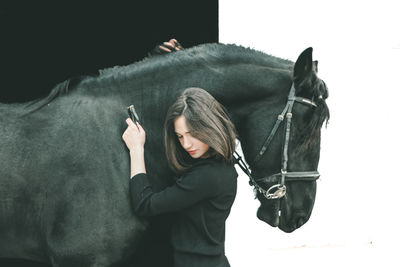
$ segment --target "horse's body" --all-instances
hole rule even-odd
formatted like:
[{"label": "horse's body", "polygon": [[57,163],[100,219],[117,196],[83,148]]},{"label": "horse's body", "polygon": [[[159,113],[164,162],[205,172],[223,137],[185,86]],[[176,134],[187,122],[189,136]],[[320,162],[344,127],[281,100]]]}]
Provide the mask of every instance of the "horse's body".
[{"label": "horse's body", "polygon": [[[128,186],[129,172],[129,154],[121,138],[122,133],[126,127],[127,106],[134,104],[146,132],[145,158],[150,180],[154,190],[159,191],[171,183],[173,175],[166,164],[163,142],[163,123],[166,112],[179,90],[189,87],[201,87],[208,91],[227,108],[238,131],[245,157],[251,162],[287,100],[287,95],[292,83],[292,62],[269,56],[252,50],[234,46],[210,44],[162,56],[153,57],[132,65],[105,70],[97,77],[88,77],[73,86],[67,82],[59,85],[48,97],[35,103],[23,104],[0,104],[1,145],[0,158],[0,258],[20,258],[48,262],[55,266],[109,266],[129,259],[134,266],[170,266],[164,257],[154,257],[144,264],[146,256],[163,251],[168,256],[168,252],[162,245],[159,250],[142,245],[154,241],[164,244],[167,237],[161,235],[168,231],[168,217],[161,217],[149,224],[149,220],[135,215],[130,207]],[[266,200],[259,196],[262,204],[257,217],[290,233],[307,221],[312,209],[315,196],[315,181],[292,185],[288,190],[295,202],[285,202],[289,209],[296,209],[281,220],[277,216],[276,203],[281,200]],[[313,142],[308,142],[308,147],[301,152],[292,145],[289,155],[293,159],[288,169],[303,170],[316,170],[319,158],[319,130],[321,123],[317,124]],[[299,59],[299,75],[295,76],[295,85],[300,89],[298,93],[310,98],[324,93],[314,84],[318,80],[313,69],[310,50],[305,59]],[[266,175],[279,171],[282,141],[276,138],[257,166],[252,166],[255,175]],[[315,114],[314,108],[294,106],[294,131],[292,135],[295,140]],[[148,228],[153,232],[160,233],[162,240],[146,239]],[[307,191],[296,192],[299,186]]]}]

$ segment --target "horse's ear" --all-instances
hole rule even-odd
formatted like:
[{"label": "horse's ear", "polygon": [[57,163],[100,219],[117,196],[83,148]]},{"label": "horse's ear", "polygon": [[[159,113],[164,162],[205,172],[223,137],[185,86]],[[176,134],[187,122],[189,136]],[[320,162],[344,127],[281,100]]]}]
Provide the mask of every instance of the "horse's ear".
[{"label": "horse's ear", "polygon": [[[313,69],[313,65],[312,56],[313,48],[309,47],[301,53],[296,62],[294,68],[293,78],[296,80],[300,79],[301,80],[305,78]],[[314,66],[317,67],[317,64]]]}]

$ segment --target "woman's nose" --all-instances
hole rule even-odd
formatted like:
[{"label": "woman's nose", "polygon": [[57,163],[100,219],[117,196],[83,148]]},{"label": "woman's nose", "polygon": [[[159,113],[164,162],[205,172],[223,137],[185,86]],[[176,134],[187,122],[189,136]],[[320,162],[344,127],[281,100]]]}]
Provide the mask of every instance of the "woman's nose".
[{"label": "woman's nose", "polygon": [[183,144],[184,149],[187,149],[191,147],[192,145],[192,143],[190,139],[186,137],[184,137]]}]

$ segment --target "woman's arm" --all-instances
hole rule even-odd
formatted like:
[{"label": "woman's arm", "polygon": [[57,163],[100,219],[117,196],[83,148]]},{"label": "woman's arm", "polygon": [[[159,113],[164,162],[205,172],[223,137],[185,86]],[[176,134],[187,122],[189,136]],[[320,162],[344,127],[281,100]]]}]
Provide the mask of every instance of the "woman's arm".
[{"label": "woman's arm", "polygon": [[138,123],[135,124],[129,117],[126,121],[128,126],[124,133],[122,137],[126,145],[130,151],[130,160],[131,168],[130,177],[133,178],[137,174],[142,173],[146,173],[144,157],[145,132],[141,125]]},{"label": "woman's arm", "polygon": [[132,151],[130,151],[130,171],[131,169],[130,175],[131,179],[136,175],[140,173],[146,173],[145,163],[144,158],[144,148],[142,147],[140,148],[135,149]]},{"label": "woman's arm", "polygon": [[130,180],[130,184],[131,202],[136,213],[142,216],[152,216],[160,214],[178,211],[193,205],[205,199],[215,196],[221,186],[219,177],[223,175],[222,168],[217,168],[211,165],[205,165],[194,169],[189,173],[177,180],[174,185],[168,187],[159,192],[154,192],[151,187],[148,181],[147,174],[141,173],[137,174],[134,178]]},{"label": "woman's arm", "polygon": [[144,157],[145,132],[139,123],[135,124],[130,118],[126,120],[128,127],[122,137],[130,151],[131,166],[130,181],[130,187],[131,199],[135,212],[140,215],[149,216],[169,212],[173,212],[190,206],[204,199],[215,195],[221,185],[218,178],[225,174],[225,169],[213,164],[206,164],[194,167],[182,177],[176,181],[174,185],[166,188],[160,192],[154,192],[149,184],[146,172]]}]

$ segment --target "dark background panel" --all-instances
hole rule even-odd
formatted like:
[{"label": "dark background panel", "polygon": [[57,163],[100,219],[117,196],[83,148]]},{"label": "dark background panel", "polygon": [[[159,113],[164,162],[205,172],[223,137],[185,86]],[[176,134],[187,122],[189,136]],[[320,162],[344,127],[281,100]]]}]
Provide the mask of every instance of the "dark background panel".
[{"label": "dark background panel", "polygon": [[0,51],[0,101],[4,102],[25,101],[45,95],[55,84],[76,75],[97,73],[97,69],[119,65],[124,65],[143,58],[155,45],[173,38],[178,39],[184,47],[190,47],[198,44],[218,41],[218,1],[185,1],[181,0],[163,1],[148,0],[146,1],[114,2],[90,4],[84,1],[78,4],[74,2],[62,1],[42,2],[32,1],[22,4],[18,0],[8,4],[0,4],[0,30],[1,34]]},{"label": "dark background panel", "polygon": [[[0,1],[0,102],[23,102],[44,96],[58,83],[77,75],[96,74],[98,69],[119,65],[125,65],[141,59],[158,44],[171,38],[177,38],[185,48],[200,44],[218,41],[218,0],[192,1],[177,0],[167,1],[144,0],[119,3],[115,1],[104,3],[88,4],[86,0],[78,4],[71,1],[54,1],[50,2],[36,1]],[[139,252],[144,260],[151,258],[164,260],[171,256],[171,251],[165,249],[166,238],[159,240],[160,233],[152,230]],[[18,259],[0,259],[0,267],[31,266],[49,266]]]}]

